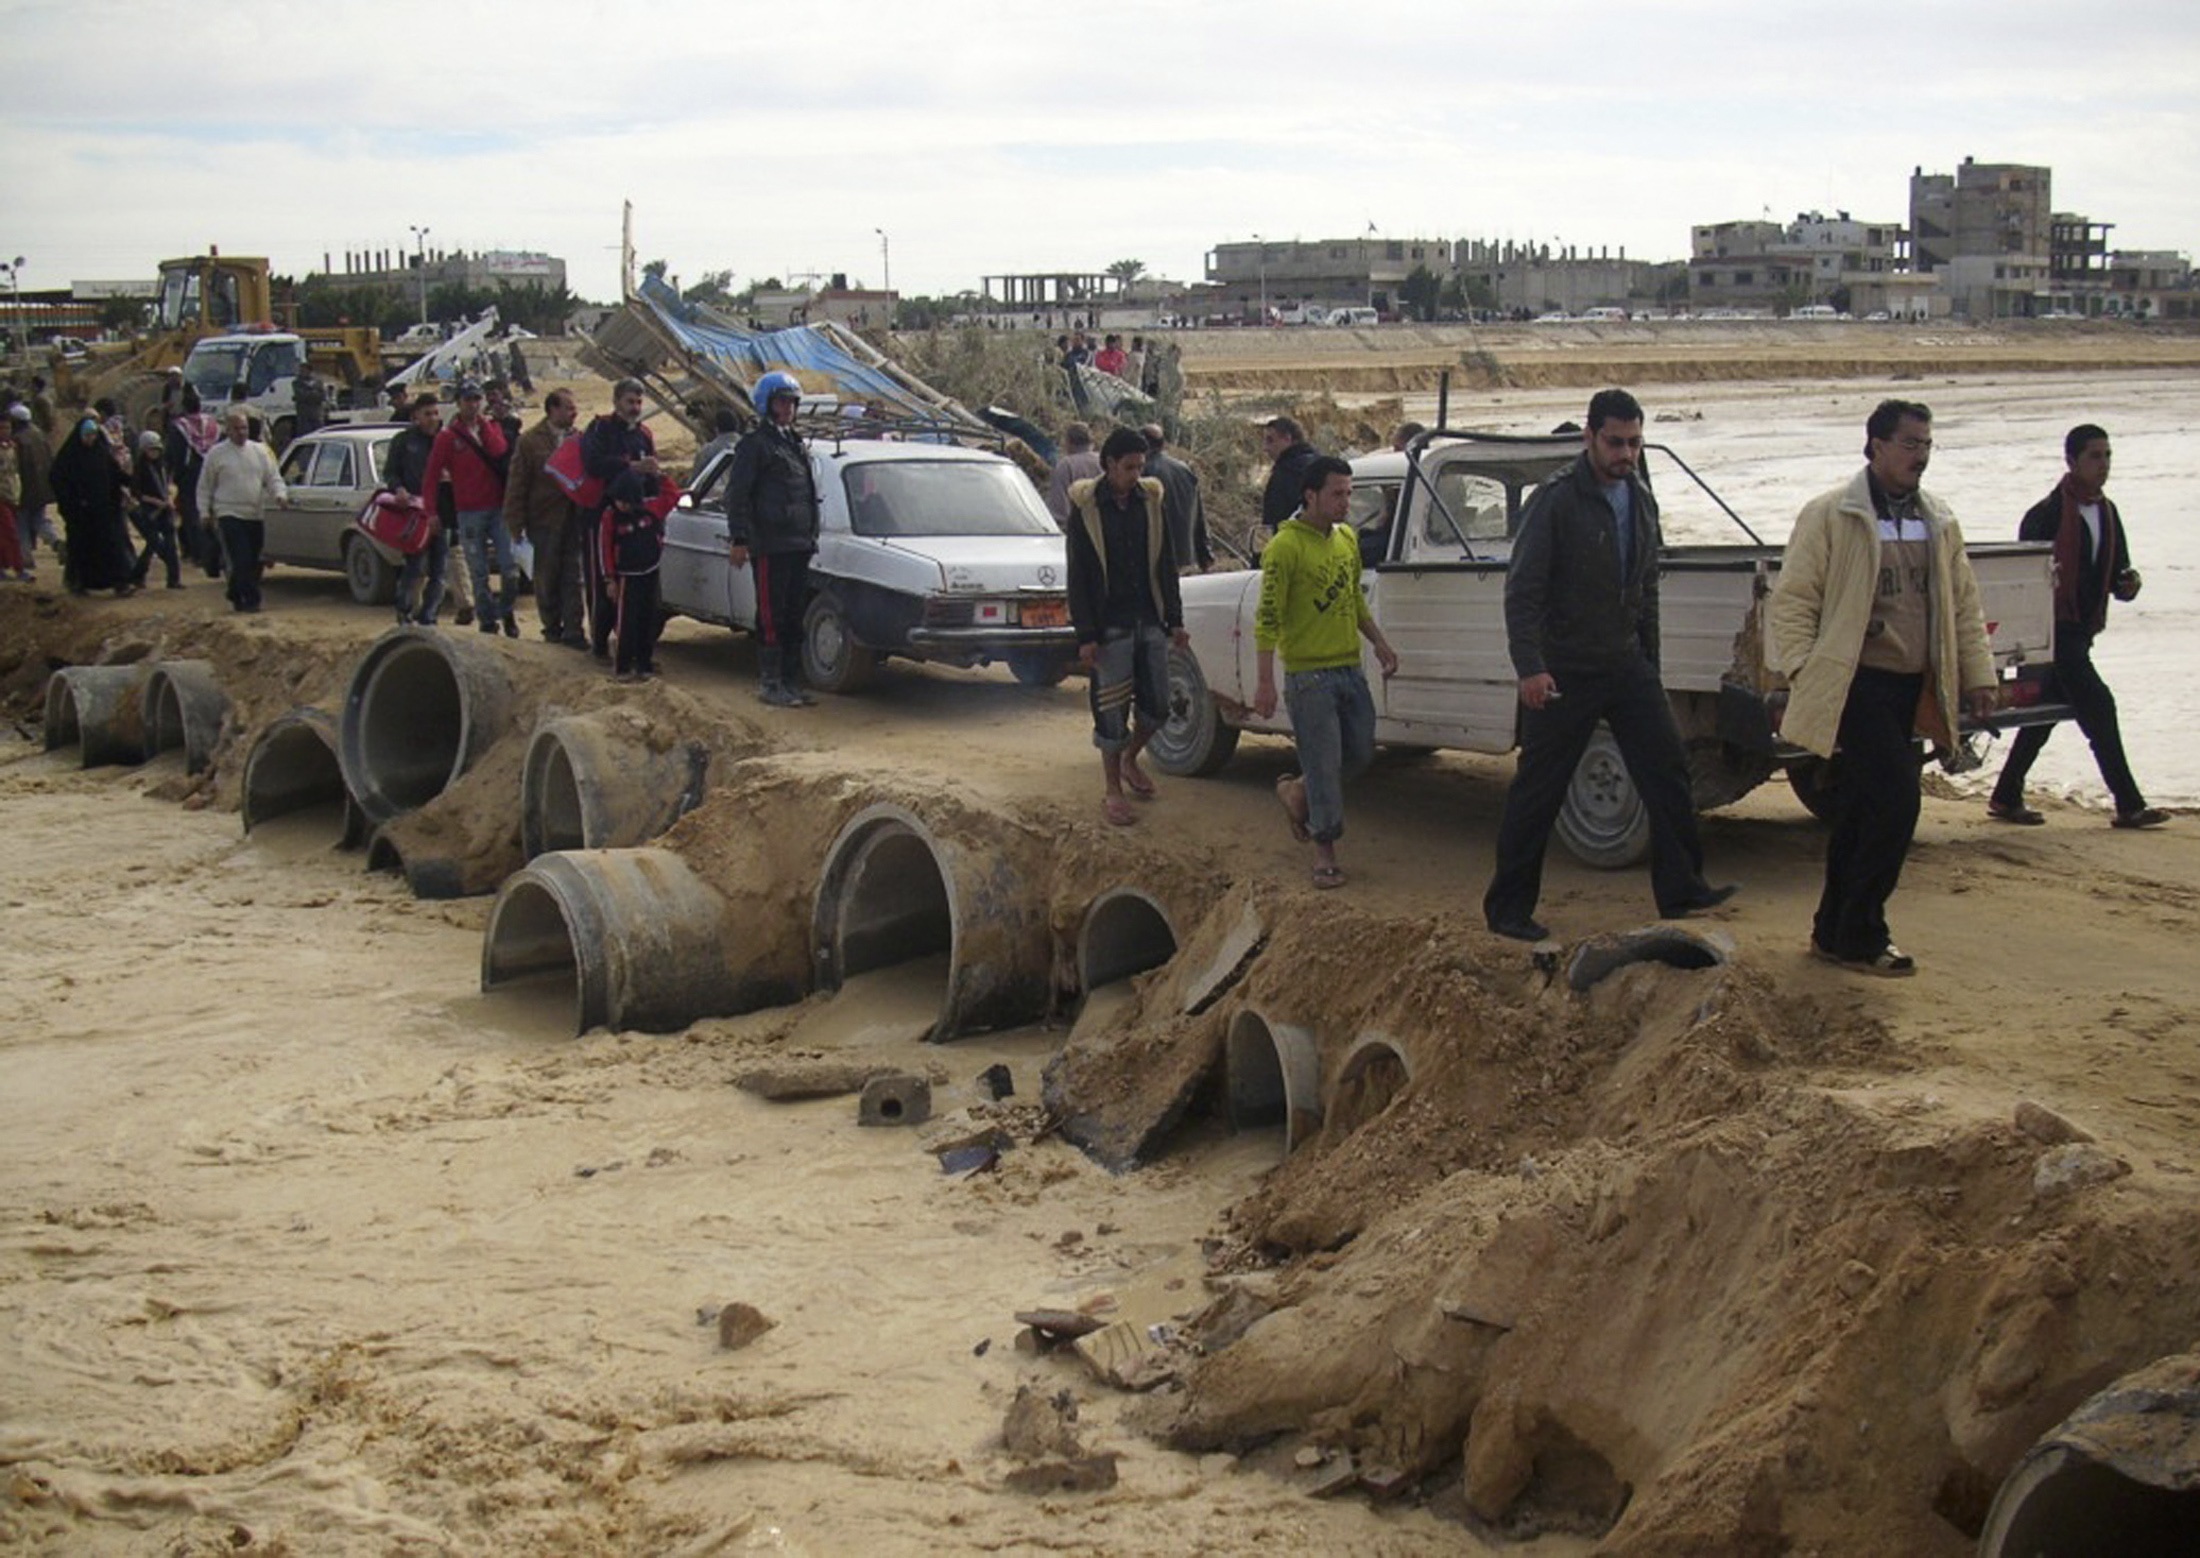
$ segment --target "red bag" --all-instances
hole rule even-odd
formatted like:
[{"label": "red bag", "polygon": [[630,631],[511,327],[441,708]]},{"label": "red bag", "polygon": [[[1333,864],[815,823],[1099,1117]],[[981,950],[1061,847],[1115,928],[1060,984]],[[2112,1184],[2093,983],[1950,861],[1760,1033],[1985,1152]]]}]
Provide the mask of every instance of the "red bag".
[{"label": "red bag", "polygon": [[379,545],[407,557],[417,555],[429,546],[437,518],[418,497],[401,497],[386,488],[374,492],[355,522],[357,527]]},{"label": "red bag", "polygon": [[600,479],[588,476],[583,465],[581,449],[582,437],[576,434],[565,439],[547,460],[545,470],[575,504],[584,509],[594,508],[603,502],[603,484]]}]

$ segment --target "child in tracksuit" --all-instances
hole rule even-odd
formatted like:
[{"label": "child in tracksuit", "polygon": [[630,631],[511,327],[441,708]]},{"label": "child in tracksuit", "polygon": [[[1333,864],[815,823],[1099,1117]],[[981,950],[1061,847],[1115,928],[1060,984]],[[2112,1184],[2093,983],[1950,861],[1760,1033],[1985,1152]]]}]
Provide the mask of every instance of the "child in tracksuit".
[{"label": "child in tracksuit", "polygon": [[660,623],[660,568],[663,546],[662,521],[648,502],[648,488],[655,480],[630,469],[615,477],[607,486],[604,524],[610,574],[615,575],[617,604],[615,666],[618,682],[643,682],[654,678],[654,646]]}]

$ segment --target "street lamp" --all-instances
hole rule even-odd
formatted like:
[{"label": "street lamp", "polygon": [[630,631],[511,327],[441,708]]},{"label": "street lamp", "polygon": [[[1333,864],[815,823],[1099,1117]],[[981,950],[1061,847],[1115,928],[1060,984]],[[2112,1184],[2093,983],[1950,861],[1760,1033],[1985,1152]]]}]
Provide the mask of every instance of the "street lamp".
[{"label": "street lamp", "polygon": [[420,305],[420,324],[428,324],[427,284],[424,241],[430,230],[428,226],[418,225],[408,227],[416,241],[417,262]]},{"label": "street lamp", "polygon": [[1253,237],[1257,247],[1257,262],[1260,300],[1259,323],[1264,326],[1268,323],[1268,308],[1265,275],[1265,244],[1261,234],[1256,232]]},{"label": "street lamp", "polygon": [[12,298],[13,333],[15,340],[14,349],[18,355],[27,353],[27,333],[24,328],[20,295],[20,272],[26,261],[24,257],[18,256],[11,262],[4,262],[9,275]]},{"label": "street lamp", "polygon": [[874,232],[881,238],[881,246],[883,281],[883,290],[892,293],[890,263],[889,235],[881,228],[874,228]]}]

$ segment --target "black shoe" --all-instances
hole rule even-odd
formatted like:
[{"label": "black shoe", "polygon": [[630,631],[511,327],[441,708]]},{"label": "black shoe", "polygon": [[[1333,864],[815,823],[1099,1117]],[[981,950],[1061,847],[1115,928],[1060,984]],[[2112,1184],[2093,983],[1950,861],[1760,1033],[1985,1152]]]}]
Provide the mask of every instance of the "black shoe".
[{"label": "black shoe", "polygon": [[805,707],[814,707],[819,700],[801,683],[788,682],[783,684],[784,689],[795,705]]},{"label": "black shoe", "polygon": [[1715,908],[1731,899],[1738,892],[1738,886],[1733,883],[1716,887],[1709,887],[1673,905],[1660,910],[1660,918],[1671,919],[1684,918],[1694,913]]},{"label": "black shoe", "polygon": [[560,646],[575,650],[588,651],[591,646],[586,636],[570,635],[559,638],[557,642]]},{"label": "black shoe", "polygon": [[502,629],[506,637],[516,639],[520,637],[520,629],[515,617],[508,612],[502,617]]},{"label": "black shoe", "polygon": [[395,621],[397,626],[402,627],[410,624],[412,619],[406,608],[401,604],[395,608]]},{"label": "black shoe", "polygon": [[474,619],[474,610],[469,606],[461,606],[456,612],[454,620],[456,626],[463,627],[471,624]]},{"label": "black shoe", "polygon": [[[498,624],[493,620],[484,619],[478,623],[478,629],[481,633],[494,636],[498,631]],[[459,625],[464,625],[463,621]]]},{"label": "black shoe", "polygon": [[2120,829],[2149,829],[2161,826],[2170,821],[2170,814],[2160,808],[2144,807],[2137,811],[2118,814],[2112,821],[2111,826]]},{"label": "black shoe", "polygon": [[2043,826],[2046,821],[2044,815],[2020,802],[2006,802],[1990,799],[1986,807],[1989,818],[2006,823],[2021,826]]},{"label": "black shoe", "polygon": [[776,682],[762,684],[758,694],[759,700],[768,706],[777,707],[802,707],[801,700],[784,684]]},{"label": "black shoe", "polygon": [[1487,923],[1491,932],[1505,938],[1529,942],[1539,942],[1549,939],[1550,933],[1545,925],[1529,917],[1523,916],[1518,918],[1490,919]]}]

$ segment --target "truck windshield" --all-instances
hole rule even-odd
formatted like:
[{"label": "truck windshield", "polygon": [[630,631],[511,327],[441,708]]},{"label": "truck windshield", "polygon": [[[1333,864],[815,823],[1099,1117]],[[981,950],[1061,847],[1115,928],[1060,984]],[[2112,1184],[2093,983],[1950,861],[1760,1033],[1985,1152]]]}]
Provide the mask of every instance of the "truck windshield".
[{"label": "truck windshield", "polygon": [[870,537],[927,537],[1056,533],[1056,526],[1029,480],[1012,463],[989,459],[870,461],[845,468],[843,478],[853,533]]},{"label": "truck windshield", "polygon": [[206,408],[218,411],[218,403],[227,401],[232,387],[244,376],[249,343],[237,342],[219,344],[203,342],[193,348],[185,365],[185,379],[198,393]]}]

